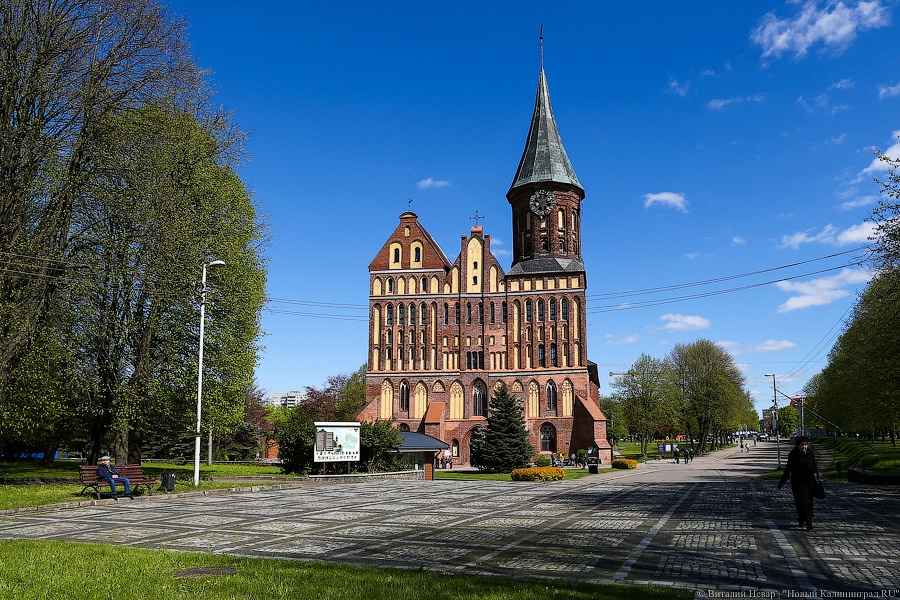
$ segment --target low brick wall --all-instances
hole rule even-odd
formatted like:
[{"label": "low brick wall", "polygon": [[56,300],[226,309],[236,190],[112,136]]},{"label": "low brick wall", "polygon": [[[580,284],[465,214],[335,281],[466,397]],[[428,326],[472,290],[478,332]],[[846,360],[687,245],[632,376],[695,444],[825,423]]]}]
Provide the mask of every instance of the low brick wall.
[{"label": "low brick wall", "polygon": [[309,480],[321,483],[358,483],[372,481],[401,480],[425,480],[425,472],[421,470],[416,471],[407,471],[380,473],[365,473],[341,475],[311,475],[307,476]]}]

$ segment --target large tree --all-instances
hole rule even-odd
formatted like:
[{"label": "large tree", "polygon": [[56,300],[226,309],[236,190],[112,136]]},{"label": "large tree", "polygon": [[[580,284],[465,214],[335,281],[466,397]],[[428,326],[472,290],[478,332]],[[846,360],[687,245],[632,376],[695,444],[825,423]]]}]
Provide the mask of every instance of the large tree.
[{"label": "large tree", "polygon": [[480,470],[496,473],[508,473],[515,469],[528,466],[534,453],[524,421],[522,411],[515,398],[509,391],[506,385],[501,383],[495,390],[490,402],[489,412],[483,438],[480,443],[473,445],[470,463]]},{"label": "large tree", "polygon": [[622,405],[630,433],[639,438],[642,456],[646,456],[649,443],[659,433],[672,434],[676,416],[673,410],[671,382],[665,361],[642,354],[625,374],[613,383],[616,398]]},{"label": "large tree", "polygon": [[4,405],[10,374],[16,371],[33,341],[37,339],[59,293],[80,272],[72,257],[71,238],[77,205],[98,164],[93,149],[108,136],[113,117],[154,101],[174,105],[203,100],[198,71],[190,60],[182,22],[170,18],[163,7],[154,0],[47,0],[39,2],[0,2],[0,182],[0,419],[4,419]]},{"label": "large tree", "polygon": [[666,358],[672,370],[677,373],[678,392],[682,400],[683,414],[693,438],[699,440],[699,452],[707,451],[707,437],[712,439],[713,449],[738,423],[738,415],[745,415],[746,395],[743,389],[744,378],[730,354],[710,340],[702,339],[690,344],[677,344]]}]

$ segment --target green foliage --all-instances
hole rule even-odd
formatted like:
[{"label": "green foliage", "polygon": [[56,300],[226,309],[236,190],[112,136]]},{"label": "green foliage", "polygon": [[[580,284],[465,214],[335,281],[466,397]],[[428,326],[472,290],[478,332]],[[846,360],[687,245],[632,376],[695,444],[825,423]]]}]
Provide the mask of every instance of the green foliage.
[{"label": "green foliage", "polygon": [[[693,591],[566,581],[534,581],[501,577],[438,573],[424,569],[377,569],[335,563],[240,557],[204,552],[171,552],[123,546],[36,540],[5,540],[0,543],[0,596],[7,598],[40,598],[44,600],[66,600],[85,596],[86,576],[95,595],[105,598],[127,596],[136,600],[155,600],[159,598],[174,600],[232,600],[240,598],[259,600],[328,598],[342,600],[364,596],[368,600],[416,600],[428,598],[545,600],[549,597],[577,600],[688,600],[694,597]],[[232,575],[185,578],[174,577],[180,571],[201,567],[234,569]],[[123,581],[123,573],[128,573],[127,582]]]},{"label": "green foliage", "polygon": [[611,463],[612,468],[621,469],[633,469],[637,468],[638,461],[632,459],[622,458],[615,458]]},{"label": "green foliage", "polygon": [[897,309],[900,304],[900,159],[875,152],[888,169],[884,180],[877,180],[882,186],[882,200],[873,211],[872,220],[875,225],[871,255],[874,276],[858,299],[851,318],[831,350],[827,365],[818,378],[810,381],[806,389],[808,410],[804,415],[806,429],[817,426],[833,431],[858,432],[869,438],[888,437],[896,444],[900,421],[900,313]]},{"label": "green foliage", "polygon": [[283,469],[285,473],[305,474],[313,467],[313,450],[315,446],[315,436],[316,432],[314,415],[298,407],[286,412],[284,420],[277,423],[274,436],[279,446]]},{"label": "green foliage", "polygon": [[337,390],[337,397],[335,405],[336,418],[341,421],[351,421],[355,420],[356,415],[365,403],[366,389],[365,378],[367,365],[363,364],[358,370],[346,377]]},{"label": "green foliage", "polygon": [[789,438],[792,432],[796,431],[799,427],[799,420],[797,412],[793,406],[783,406],[778,409],[778,424],[779,434],[785,438]]},{"label": "green foliage", "polygon": [[562,480],[566,478],[565,472],[562,468],[545,466],[546,467],[514,469],[511,473],[511,479],[514,481],[555,481]]},{"label": "green foliage", "polygon": [[672,401],[672,387],[668,369],[665,361],[642,354],[627,373],[613,383],[617,402],[621,403],[623,413],[628,424],[630,432],[641,440],[643,454],[646,455],[648,442],[659,432],[670,432],[675,428],[678,415]]},{"label": "green foliage", "polygon": [[743,389],[745,380],[730,354],[710,340],[701,339],[691,344],[676,344],[667,357],[674,392],[682,422],[688,435],[699,442],[699,452],[707,452],[707,438],[712,437],[712,450],[748,416],[747,404],[749,397]]},{"label": "green foliage", "polygon": [[628,436],[629,429],[624,404],[621,398],[614,396],[609,396],[600,398],[600,406],[601,410],[607,418],[607,437],[610,442],[614,444]]},{"label": "green foliage", "polygon": [[480,470],[489,472],[508,473],[515,469],[527,467],[534,453],[523,418],[521,409],[505,384],[501,384],[495,390],[490,402],[490,407],[486,428],[472,439],[470,464]]},{"label": "green foliage", "polygon": [[382,466],[393,458],[393,453],[402,443],[402,437],[391,421],[378,420],[373,423],[369,422],[362,422],[360,426],[360,445],[361,461],[365,466],[368,473],[378,472]]},{"label": "green foliage", "polygon": [[540,455],[535,458],[534,463],[536,467],[549,467],[551,464],[551,460],[548,456]]}]

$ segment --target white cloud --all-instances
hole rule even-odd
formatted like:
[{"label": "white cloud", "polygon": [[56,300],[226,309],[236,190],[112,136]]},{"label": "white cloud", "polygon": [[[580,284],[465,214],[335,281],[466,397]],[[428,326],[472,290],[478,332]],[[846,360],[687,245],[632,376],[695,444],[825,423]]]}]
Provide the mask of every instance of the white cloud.
[{"label": "white cloud", "polygon": [[[860,172],[859,178],[878,176],[880,174],[885,173],[890,169],[890,165],[886,162],[876,157],[872,161],[867,167]],[[888,149],[883,152],[884,155],[895,160],[900,159],[900,141],[895,141]],[[896,140],[900,135],[900,130],[896,130],[891,136],[892,140]]]},{"label": "white cloud", "polygon": [[854,82],[850,79],[843,79],[831,85],[828,89],[850,89],[854,87]]},{"label": "white cloud", "polygon": [[874,196],[865,196],[863,197],[859,197],[843,203],[839,206],[839,210],[843,211],[847,211],[874,204],[878,201],[878,197]]},{"label": "white cloud", "polygon": [[778,307],[777,313],[785,313],[815,306],[823,306],[832,303],[849,295],[850,291],[845,288],[868,282],[871,277],[871,273],[863,269],[844,269],[836,275],[801,282],[787,281],[781,281],[774,284],[783,291],[794,293],[788,300]]},{"label": "white cloud", "polygon": [[769,339],[754,345],[750,351],[759,352],[763,352],[778,351],[796,347],[796,343],[789,340],[781,340]]},{"label": "white cloud", "polygon": [[687,331],[704,329],[708,329],[711,324],[709,320],[700,316],[685,315],[673,313],[669,313],[661,316],[659,320],[668,321],[661,329],[668,331]]},{"label": "white cloud", "polygon": [[669,83],[667,87],[667,92],[683,97],[686,96],[691,86],[691,82],[687,82],[683,84],[676,79],[672,78]]},{"label": "white cloud", "polygon": [[755,344],[743,344],[733,341],[719,341],[715,343],[734,356],[758,352],[767,352],[778,351],[797,347],[796,343],[789,340],[781,340],[769,339]]},{"label": "white cloud", "polygon": [[449,181],[439,180],[435,180],[429,177],[430,178],[423,179],[417,182],[417,187],[421,189],[437,188],[444,187],[449,185]]},{"label": "white cloud", "polygon": [[761,18],[756,28],[751,33],[750,40],[762,47],[763,57],[779,57],[783,54],[793,54],[796,59],[806,55],[812,47],[820,45],[824,48],[840,52],[853,43],[860,32],[887,26],[890,22],[890,16],[887,8],[883,6],[880,0],[862,0],[849,5],[843,1],[827,0],[822,7],[814,0],[804,2],[800,13],[791,18],[780,19],[771,11]]},{"label": "white cloud", "polygon": [[862,223],[852,226],[839,233],[837,237],[837,245],[868,244],[876,234],[876,224],[872,222],[867,221]]},{"label": "white cloud", "polygon": [[641,340],[638,334],[621,335],[607,334],[605,336],[607,346],[608,345],[624,345],[636,343]]},{"label": "white cloud", "polygon": [[765,96],[758,94],[750,96],[737,97],[722,99],[716,99],[710,100],[707,104],[707,109],[715,111],[719,111],[732,104],[757,103],[765,101]]},{"label": "white cloud", "polygon": [[647,208],[655,204],[660,204],[672,207],[682,212],[687,212],[687,201],[684,193],[663,192],[659,193],[650,193],[644,195],[644,207]]},{"label": "white cloud", "polygon": [[879,85],[879,99],[884,99],[889,97],[900,96],[900,83],[895,84],[887,84]]},{"label": "white cloud", "polygon": [[802,244],[819,243],[835,246],[841,246],[855,244],[864,244],[870,242],[869,238],[875,234],[875,224],[867,221],[839,231],[834,225],[830,224],[823,228],[819,233],[811,234],[807,231],[782,236],[781,247],[785,248],[798,249]]},{"label": "white cloud", "polygon": [[740,236],[734,236],[732,239],[732,244],[735,245],[746,245],[748,241],[744,238]]}]

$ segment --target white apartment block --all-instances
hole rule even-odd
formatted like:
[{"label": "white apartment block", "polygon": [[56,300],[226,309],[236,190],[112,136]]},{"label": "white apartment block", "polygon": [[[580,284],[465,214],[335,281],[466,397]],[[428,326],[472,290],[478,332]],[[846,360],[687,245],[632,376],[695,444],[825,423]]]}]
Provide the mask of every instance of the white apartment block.
[{"label": "white apartment block", "polygon": [[306,401],[308,397],[306,393],[298,391],[291,391],[287,393],[273,393],[268,396],[267,404],[271,406],[279,406],[287,408],[293,408]]}]

